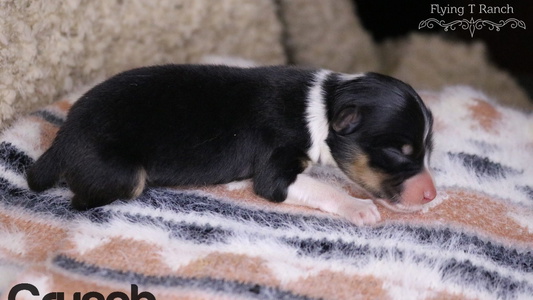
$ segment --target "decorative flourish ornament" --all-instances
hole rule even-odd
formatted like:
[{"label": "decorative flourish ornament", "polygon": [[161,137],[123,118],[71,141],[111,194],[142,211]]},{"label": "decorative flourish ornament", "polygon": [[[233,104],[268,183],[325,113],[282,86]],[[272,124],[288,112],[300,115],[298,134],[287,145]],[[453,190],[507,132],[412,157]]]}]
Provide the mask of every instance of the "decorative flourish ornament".
[{"label": "decorative flourish ornament", "polygon": [[444,28],[445,31],[451,30],[455,30],[458,26],[465,30],[469,30],[472,38],[474,35],[475,30],[482,30],[486,25],[489,30],[493,30],[500,31],[500,28],[510,23],[510,27],[514,29],[518,27],[526,29],[526,25],[524,21],[514,18],[510,18],[506,20],[501,20],[497,23],[489,20],[477,19],[472,18],[469,20],[465,19],[452,21],[446,24],[444,20],[438,20],[434,18],[430,18],[420,22],[418,28],[419,29],[426,27],[430,29],[434,27],[434,23]]}]

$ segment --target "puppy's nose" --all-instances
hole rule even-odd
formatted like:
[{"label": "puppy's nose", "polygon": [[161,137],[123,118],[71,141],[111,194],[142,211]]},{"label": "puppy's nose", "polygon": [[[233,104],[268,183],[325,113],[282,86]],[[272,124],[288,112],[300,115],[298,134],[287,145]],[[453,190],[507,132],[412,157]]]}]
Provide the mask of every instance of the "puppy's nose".
[{"label": "puppy's nose", "polygon": [[422,172],[408,179],[404,183],[404,189],[401,195],[402,200],[402,204],[407,205],[421,205],[429,202],[435,199],[437,192],[431,175],[425,167]]},{"label": "puppy's nose", "polygon": [[433,184],[431,187],[427,187],[429,188],[425,191],[424,192],[424,199],[422,199],[426,202],[429,202],[435,199],[436,197],[436,190]]}]

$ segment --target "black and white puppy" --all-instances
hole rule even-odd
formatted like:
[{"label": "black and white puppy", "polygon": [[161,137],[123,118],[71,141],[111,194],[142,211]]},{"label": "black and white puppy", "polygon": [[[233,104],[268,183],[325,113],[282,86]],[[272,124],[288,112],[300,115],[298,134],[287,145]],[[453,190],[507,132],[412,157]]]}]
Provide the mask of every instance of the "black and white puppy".
[{"label": "black and white puppy", "polygon": [[426,164],[431,150],[432,116],[418,95],[409,85],[390,77],[373,73],[350,75],[323,70],[310,70],[284,66],[249,68],[199,65],[166,65],[140,68],[121,73],[94,87],[74,104],[51,147],[37,161],[27,174],[29,186],[33,191],[42,191],[53,186],[63,176],[74,194],[72,205],[79,210],[108,204],[117,199],[135,198],[148,186],[204,185],[225,183],[252,177],[254,192],[270,201],[304,205],[340,215],[358,224],[376,223],[381,217],[372,200],[354,198],[344,192],[310,177],[305,171],[311,163],[330,165],[340,168],[347,177],[367,191],[375,199],[385,199],[391,207],[416,207],[435,198],[437,193]]}]

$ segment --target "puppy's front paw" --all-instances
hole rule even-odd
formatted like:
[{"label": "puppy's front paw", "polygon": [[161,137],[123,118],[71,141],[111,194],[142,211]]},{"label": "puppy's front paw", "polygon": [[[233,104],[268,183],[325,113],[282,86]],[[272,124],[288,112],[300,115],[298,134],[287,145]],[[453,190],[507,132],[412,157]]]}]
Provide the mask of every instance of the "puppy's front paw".
[{"label": "puppy's front paw", "polygon": [[380,220],[380,214],[372,200],[359,199],[351,196],[342,190],[331,186],[319,181],[304,174],[299,174],[295,182],[288,188],[288,196],[285,202],[289,204],[301,205],[319,209],[323,211],[335,214],[345,218],[357,225],[374,224]]},{"label": "puppy's front paw", "polygon": [[380,214],[375,204],[370,200],[353,198],[341,204],[338,209],[339,209],[338,214],[349,220],[351,222],[359,226],[367,224],[374,224],[380,221]]}]

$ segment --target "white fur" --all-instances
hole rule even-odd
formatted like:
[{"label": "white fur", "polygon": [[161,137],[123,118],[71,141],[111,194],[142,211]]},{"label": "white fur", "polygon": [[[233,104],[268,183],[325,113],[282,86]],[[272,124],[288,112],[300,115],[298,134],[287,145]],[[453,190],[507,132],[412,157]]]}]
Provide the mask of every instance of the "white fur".
[{"label": "white fur", "polygon": [[320,70],[315,75],[315,79],[313,85],[309,91],[307,102],[306,118],[311,140],[311,146],[308,151],[308,155],[313,162],[328,165],[337,165],[331,154],[331,150],[327,144],[326,139],[329,133],[329,123],[327,117],[327,112],[323,88],[323,83],[332,72],[327,70]]},{"label": "white fur", "polygon": [[224,185],[227,190],[230,191],[239,190],[243,190],[247,188],[252,188],[252,182],[250,179],[246,179],[248,180],[234,181]]},{"label": "white fur", "polygon": [[295,182],[289,186],[287,200],[286,198],[285,203],[315,208],[341,216],[358,225],[369,224],[374,224],[380,220],[380,215],[374,203],[370,200],[354,198],[342,190],[317,180],[305,174],[299,174]]}]

